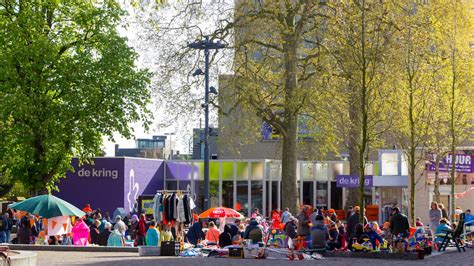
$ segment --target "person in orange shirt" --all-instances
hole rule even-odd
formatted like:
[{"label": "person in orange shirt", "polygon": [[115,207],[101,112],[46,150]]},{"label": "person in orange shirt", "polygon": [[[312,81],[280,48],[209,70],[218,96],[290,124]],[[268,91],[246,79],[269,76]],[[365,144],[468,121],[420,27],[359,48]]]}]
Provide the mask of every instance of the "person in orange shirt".
[{"label": "person in orange shirt", "polygon": [[210,243],[218,243],[219,241],[220,232],[216,227],[215,223],[212,220],[208,225],[208,231],[207,231],[205,239]]}]

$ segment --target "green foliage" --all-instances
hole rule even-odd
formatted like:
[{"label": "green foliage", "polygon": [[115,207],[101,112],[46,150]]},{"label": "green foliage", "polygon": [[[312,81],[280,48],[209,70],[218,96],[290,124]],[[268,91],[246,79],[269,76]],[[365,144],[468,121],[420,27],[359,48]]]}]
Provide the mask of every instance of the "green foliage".
[{"label": "green foliage", "polygon": [[137,55],[127,44],[125,38],[119,36],[116,29],[124,13],[115,1],[32,1],[0,0],[0,123],[0,172],[5,173],[6,178],[21,182],[27,190],[36,192],[55,189],[55,183],[71,168],[70,163],[72,157],[77,156],[82,160],[101,154],[102,136],[110,136],[116,131],[128,138],[133,133],[128,124],[135,121],[149,121],[150,114],[146,107],[149,100],[148,86],[150,75],[146,70],[137,70],[135,64]]}]

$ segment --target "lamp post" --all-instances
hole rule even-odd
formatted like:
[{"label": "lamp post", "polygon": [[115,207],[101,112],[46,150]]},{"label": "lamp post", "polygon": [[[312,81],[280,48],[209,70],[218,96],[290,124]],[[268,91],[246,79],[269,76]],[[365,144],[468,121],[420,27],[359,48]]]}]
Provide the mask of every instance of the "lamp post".
[{"label": "lamp post", "polygon": [[209,197],[210,199],[209,190],[209,157],[210,159],[209,150],[209,86],[209,50],[216,50],[220,49],[225,48],[225,44],[218,42],[214,42],[207,37],[206,35],[204,40],[203,40],[188,44],[188,47],[192,49],[204,50],[205,60],[205,71],[200,70],[196,70],[193,74],[193,76],[200,75],[204,74],[205,78],[205,102],[203,106],[205,113],[204,148],[204,182],[203,205],[203,210],[209,209]]},{"label": "lamp post", "polygon": [[173,133],[165,133],[166,136],[170,136],[170,154],[169,159],[171,160],[173,159],[173,155],[172,142],[172,136],[177,134]]}]

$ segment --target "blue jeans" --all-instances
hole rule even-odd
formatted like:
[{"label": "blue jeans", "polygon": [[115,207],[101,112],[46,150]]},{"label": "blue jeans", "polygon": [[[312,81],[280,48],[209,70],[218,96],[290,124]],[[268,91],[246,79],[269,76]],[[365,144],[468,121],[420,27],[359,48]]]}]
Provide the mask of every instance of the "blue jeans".
[{"label": "blue jeans", "polygon": [[6,232],[4,231],[0,231],[0,243],[6,243]]},{"label": "blue jeans", "polygon": [[6,243],[10,243],[10,240],[11,232],[12,231],[9,230],[5,231],[6,235]]}]

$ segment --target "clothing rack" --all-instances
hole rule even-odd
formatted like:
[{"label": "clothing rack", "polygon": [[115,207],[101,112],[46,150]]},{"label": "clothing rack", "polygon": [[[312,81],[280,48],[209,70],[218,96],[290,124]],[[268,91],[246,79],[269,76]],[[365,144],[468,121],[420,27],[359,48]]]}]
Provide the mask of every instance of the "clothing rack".
[{"label": "clothing rack", "polygon": [[157,193],[178,193],[189,194],[192,193],[188,190],[157,190]]}]

